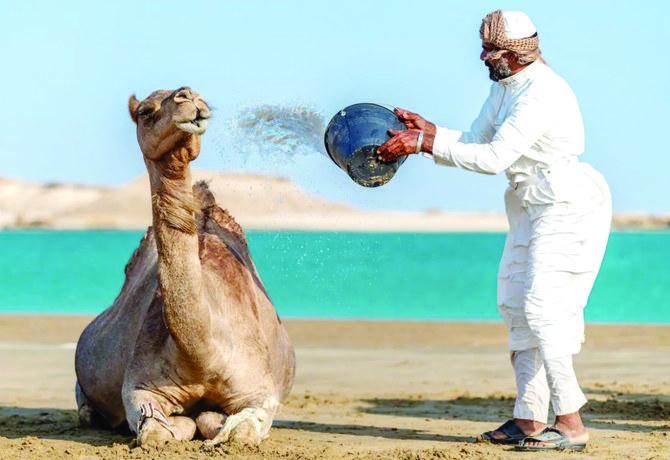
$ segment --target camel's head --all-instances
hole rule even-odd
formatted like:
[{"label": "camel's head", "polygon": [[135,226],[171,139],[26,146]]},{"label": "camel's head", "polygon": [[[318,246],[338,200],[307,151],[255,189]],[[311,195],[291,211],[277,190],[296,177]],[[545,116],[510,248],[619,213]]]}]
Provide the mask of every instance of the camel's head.
[{"label": "camel's head", "polygon": [[200,137],[207,129],[207,120],[211,115],[209,108],[199,94],[187,87],[183,87],[174,91],[160,90],[154,92],[140,103],[133,94],[129,100],[129,109],[131,117],[137,126],[137,136],[140,147],[145,157],[150,160],[158,160],[166,153],[180,147],[185,147],[189,152],[188,162],[195,159],[199,153]]}]

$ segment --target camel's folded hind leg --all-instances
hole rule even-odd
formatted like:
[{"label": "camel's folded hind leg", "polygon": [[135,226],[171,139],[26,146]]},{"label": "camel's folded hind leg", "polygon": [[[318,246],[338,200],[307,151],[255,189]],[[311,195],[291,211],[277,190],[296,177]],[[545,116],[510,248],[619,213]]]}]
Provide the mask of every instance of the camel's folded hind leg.
[{"label": "camel's folded hind leg", "polygon": [[111,426],[107,420],[96,410],[91,402],[86,397],[82,391],[78,381],[75,383],[75,394],[78,410],[78,417],[80,425],[87,428],[111,428]]},{"label": "camel's folded hind leg", "polygon": [[127,420],[132,430],[137,433],[137,445],[160,445],[173,440],[192,440],[195,434],[196,424],[190,417],[172,415],[166,416],[161,402],[152,393],[140,390],[132,391],[128,401],[124,401]]},{"label": "camel's folded hind leg", "polygon": [[268,436],[275,415],[280,405],[278,401],[274,398],[267,398],[260,407],[248,407],[237,413],[229,416],[224,419],[225,421],[214,438],[207,442],[211,444],[232,443],[240,443],[253,445],[257,445]]}]

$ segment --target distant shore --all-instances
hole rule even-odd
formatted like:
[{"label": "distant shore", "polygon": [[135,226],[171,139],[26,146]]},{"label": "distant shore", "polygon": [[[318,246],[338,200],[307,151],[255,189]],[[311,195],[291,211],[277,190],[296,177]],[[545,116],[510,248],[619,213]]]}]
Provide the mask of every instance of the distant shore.
[{"label": "distant shore", "polygon": [[[504,232],[508,229],[506,217],[501,213],[431,211],[419,212],[360,210],[344,204],[328,202],[306,193],[290,180],[273,176],[200,170],[193,170],[194,180],[207,180],[219,204],[227,209],[246,230],[360,231],[367,232]],[[0,178],[0,229],[42,228],[49,229],[108,229],[145,230],[151,223],[148,177],[144,175],[121,187],[99,187],[68,184],[38,184]],[[670,229],[670,215],[656,215],[640,213],[621,213],[613,217],[613,229],[647,230]]]}]

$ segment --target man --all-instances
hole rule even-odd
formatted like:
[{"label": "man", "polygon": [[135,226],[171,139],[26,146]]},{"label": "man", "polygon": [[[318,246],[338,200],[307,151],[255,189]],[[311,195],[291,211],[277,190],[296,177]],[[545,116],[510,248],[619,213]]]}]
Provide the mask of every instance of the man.
[{"label": "man", "polygon": [[[577,160],[584,148],[584,134],[580,110],[572,90],[542,59],[535,27],[525,13],[495,11],[484,18],[480,30],[483,50],[480,57],[488,68],[492,84],[490,94],[469,132],[461,132],[436,126],[415,113],[396,108],[396,113],[409,129],[405,131],[390,131],[392,138],[379,148],[379,159],[389,161],[403,155],[422,152],[438,164],[457,167],[486,174],[506,172],[510,185],[505,194],[506,210],[510,227],[498,273],[498,308],[509,330],[509,343],[518,392],[513,418],[491,432],[483,433],[477,440],[501,444],[515,444],[523,450],[584,449],[589,436],[578,412],[586,401],[573,370],[572,355],[579,352],[584,336],[583,311],[601,263],[609,233],[611,218],[611,197],[605,179],[589,165]],[[554,426],[546,426],[550,400],[556,415]]]}]

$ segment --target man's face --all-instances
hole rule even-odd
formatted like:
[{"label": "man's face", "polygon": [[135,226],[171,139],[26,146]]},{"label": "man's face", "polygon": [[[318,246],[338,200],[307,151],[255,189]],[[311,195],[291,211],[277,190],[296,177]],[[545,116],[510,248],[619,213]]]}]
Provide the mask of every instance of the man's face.
[{"label": "man's face", "polygon": [[509,65],[508,58],[506,54],[497,59],[493,59],[488,56],[501,50],[488,42],[482,42],[482,51],[479,58],[485,63],[489,70],[489,75],[490,79],[497,82],[512,75],[511,69]]}]

